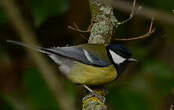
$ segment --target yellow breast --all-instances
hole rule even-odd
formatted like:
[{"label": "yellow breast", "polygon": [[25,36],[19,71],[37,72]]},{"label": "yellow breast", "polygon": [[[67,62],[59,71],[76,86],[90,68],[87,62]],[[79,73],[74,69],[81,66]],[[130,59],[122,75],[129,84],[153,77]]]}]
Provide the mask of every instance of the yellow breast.
[{"label": "yellow breast", "polygon": [[111,65],[107,67],[97,67],[89,65],[84,64],[77,62],[75,62],[69,73],[68,72],[67,76],[72,82],[81,84],[94,85],[98,85],[110,82],[116,78],[117,77],[117,73],[116,70],[113,65]]}]

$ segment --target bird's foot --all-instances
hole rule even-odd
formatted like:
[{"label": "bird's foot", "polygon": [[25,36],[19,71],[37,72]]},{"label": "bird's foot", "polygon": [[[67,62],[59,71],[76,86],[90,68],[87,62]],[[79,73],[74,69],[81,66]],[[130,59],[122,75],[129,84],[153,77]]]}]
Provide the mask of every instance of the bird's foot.
[{"label": "bird's foot", "polygon": [[94,91],[86,85],[82,85],[91,93],[89,94],[82,99],[83,101],[88,99],[94,97],[98,98],[102,103],[105,103],[105,101],[103,97],[96,92]]}]

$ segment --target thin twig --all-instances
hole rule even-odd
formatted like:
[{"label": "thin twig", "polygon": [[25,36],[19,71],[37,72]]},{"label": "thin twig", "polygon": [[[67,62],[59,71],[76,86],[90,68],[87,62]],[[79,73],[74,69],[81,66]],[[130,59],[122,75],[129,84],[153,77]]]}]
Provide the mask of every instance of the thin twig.
[{"label": "thin twig", "polygon": [[84,40],[88,41],[88,38],[84,36],[84,35],[80,33],[80,38],[81,36]]},{"label": "thin twig", "polygon": [[122,41],[128,41],[141,39],[149,37],[155,32],[155,28],[152,29],[153,25],[153,20],[152,18],[151,23],[149,29],[149,31],[145,34],[137,37],[127,38],[113,38],[113,40]]},{"label": "thin twig", "polygon": [[[137,11],[139,12],[135,14],[146,18],[154,18],[155,20],[159,20],[165,23],[171,24],[174,25],[174,16],[163,11],[157,10],[144,6],[141,5],[141,10],[142,11]],[[126,0],[104,0],[104,3],[107,4],[111,5],[112,7],[122,11],[130,13],[132,8],[132,4],[129,4],[131,3],[124,1]],[[137,6],[135,6],[136,10],[138,5],[139,7],[140,5],[139,6],[136,2]]]},{"label": "thin twig", "polygon": [[73,23],[74,27],[73,27],[69,25],[68,28],[69,29],[74,30],[72,31],[80,32],[80,37],[81,37],[85,40],[88,41],[88,38],[86,37],[82,34],[81,33],[86,33],[90,32],[91,25],[87,28],[89,29],[85,31],[80,29],[76,23],[74,21]]},{"label": "thin twig", "polygon": [[90,31],[90,30],[89,26],[87,30],[81,30],[75,22],[73,22],[74,27],[69,25],[68,24],[68,29],[70,29],[74,31],[76,31],[82,33],[89,33]]},{"label": "thin twig", "polygon": [[133,3],[131,11],[129,18],[128,18],[125,20],[117,23],[117,25],[120,25],[126,23],[132,19],[135,13],[135,10],[136,0],[133,0]]}]

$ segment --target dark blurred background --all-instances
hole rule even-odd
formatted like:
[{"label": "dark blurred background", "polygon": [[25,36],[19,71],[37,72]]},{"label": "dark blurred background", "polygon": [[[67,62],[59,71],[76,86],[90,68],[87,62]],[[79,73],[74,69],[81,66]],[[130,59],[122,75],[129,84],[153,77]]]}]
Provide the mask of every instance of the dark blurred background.
[{"label": "dark blurred background", "polygon": [[[125,44],[129,48],[130,48],[134,57],[139,61],[135,64],[131,64],[128,69],[124,72],[118,80],[112,83],[107,85],[109,92],[107,99],[107,104],[110,110],[169,110],[171,105],[174,104],[174,26],[157,20],[153,23],[156,31],[151,37],[134,41],[120,42],[112,40],[112,42]],[[20,41],[18,35],[4,12],[2,7],[0,7],[0,43],[0,68],[0,110],[58,110],[59,106],[56,102],[54,96],[40,74],[38,69],[33,63],[32,59],[23,48],[5,43],[4,41],[8,39]],[[71,30],[66,27],[69,25],[73,25],[73,21],[83,30],[87,29],[90,24],[90,13],[87,0],[15,0],[25,20],[30,24],[37,35],[37,40],[39,44],[45,47],[72,45],[87,43],[87,40],[80,36],[80,33]],[[135,17],[129,22],[120,26],[112,37],[116,36],[122,38],[141,35],[147,32],[150,24],[150,19],[135,15]],[[160,10],[172,15],[172,11],[174,8],[174,1],[170,0],[137,0],[138,3],[152,8],[155,10]],[[67,92],[73,99],[79,109],[81,108],[79,102],[81,101],[78,87],[70,82],[59,73],[58,70],[57,65],[47,58],[57,72],[57,76],[62,80],[62,84]],[[116,10],[116,16],[120,21],[126,19],[130,14]],[[82,34],[88,39],[89,34]]]}]

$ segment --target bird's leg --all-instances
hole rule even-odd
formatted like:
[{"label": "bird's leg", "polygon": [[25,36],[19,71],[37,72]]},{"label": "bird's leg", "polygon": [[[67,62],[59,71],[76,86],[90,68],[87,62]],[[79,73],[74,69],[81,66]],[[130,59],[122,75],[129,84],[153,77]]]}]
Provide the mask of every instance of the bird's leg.
[{"label": "bird's leg", "polygon": [[87,99],[95,96],[96,97],[103,103],[105,103],[105,101],[102,96],[101,96],[94,91],[86,85],[83,85],[85,89],[87,89],[91,94],[88,95],[83,98],[83,100],[86,100]]}]

